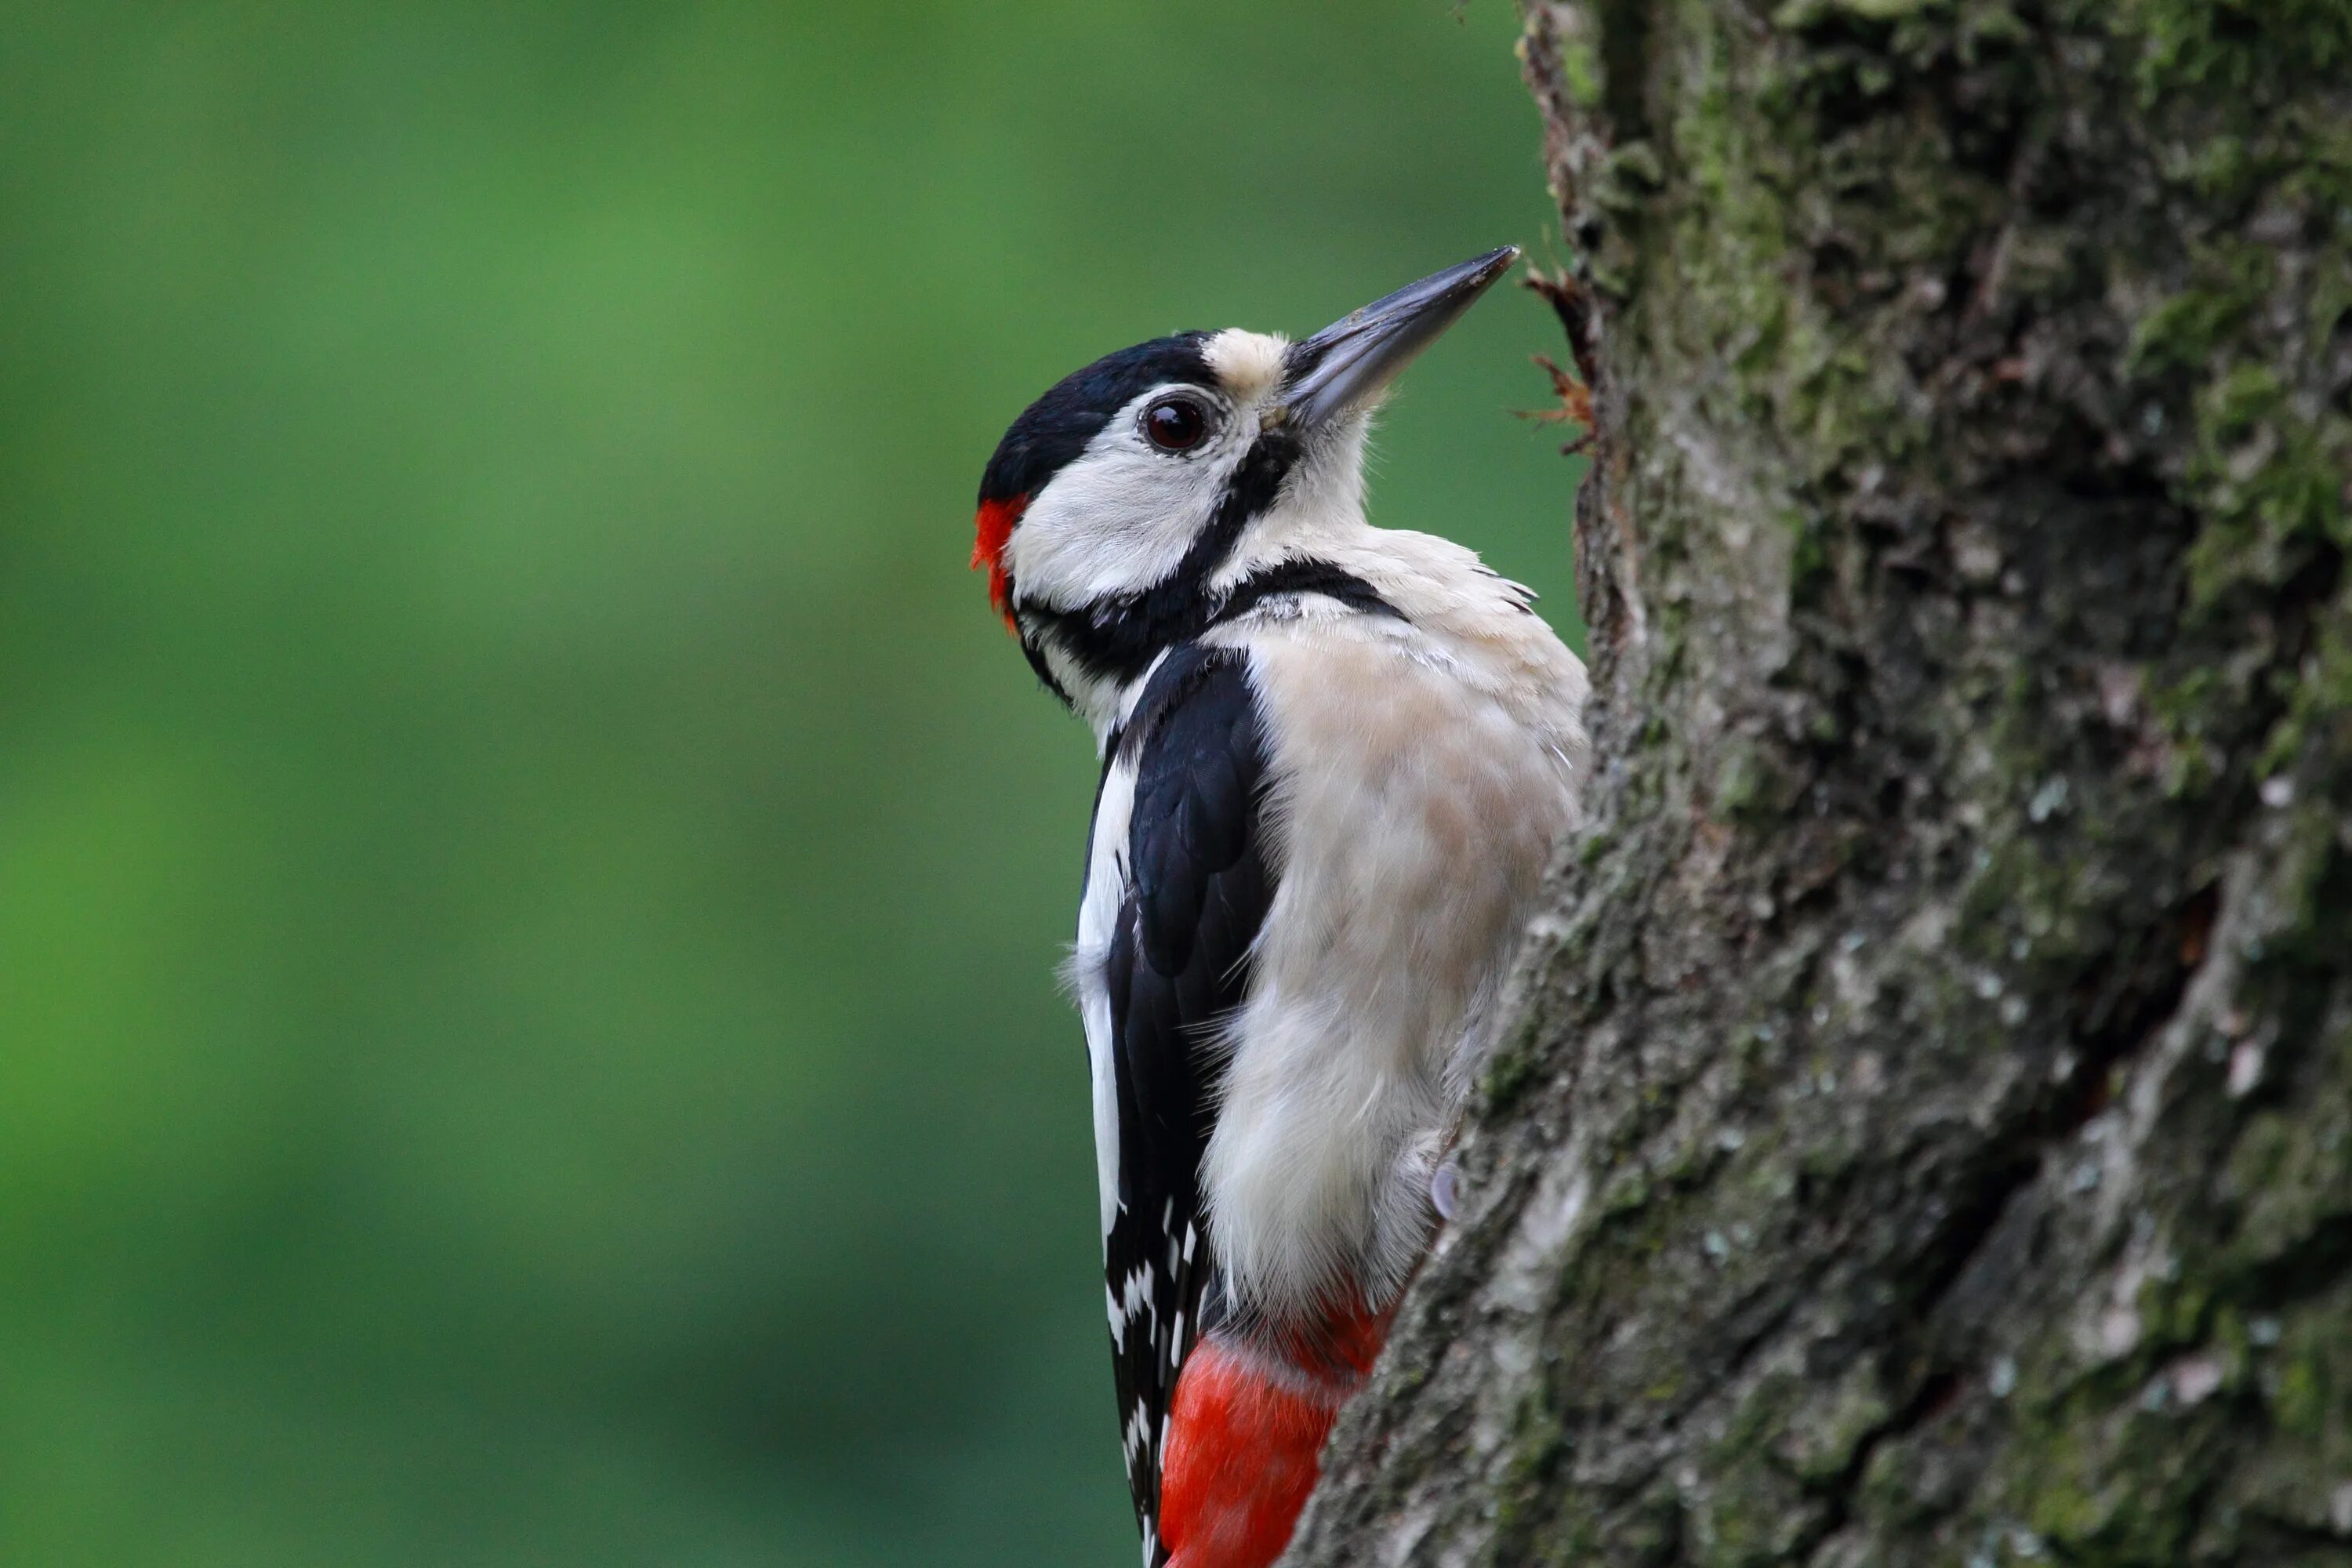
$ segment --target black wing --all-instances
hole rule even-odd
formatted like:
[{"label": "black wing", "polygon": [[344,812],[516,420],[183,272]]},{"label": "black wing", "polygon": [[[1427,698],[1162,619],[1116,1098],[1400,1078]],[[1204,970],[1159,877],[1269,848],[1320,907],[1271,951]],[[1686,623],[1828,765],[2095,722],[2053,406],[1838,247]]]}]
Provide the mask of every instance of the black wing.
[{"label": "black wing", "polygon": [[1106,1277],[1111,1300],[1115,1373],[1124,1456],[1149,1563],[1160,1562],[1157,1520],[1165,1422],[1178,1373],[1208,1314],[1223,1310],[1213,1251],[1202,1212],[1199,1167],[1213,1120],[1222,1061],[1215,1031],[1241,1004],[1248,984],[1251,950],[1274,891],[1275,875],[1261,841],[1260,822],[1268,774],[1265,733],[1241,653],[1191,645],[1175,650],[1154,675],[1107,763],[1136,769],[1125,898],[1102,973],[1109,1004],[1118,1121],[1118,1205],[1106,1242]]}]

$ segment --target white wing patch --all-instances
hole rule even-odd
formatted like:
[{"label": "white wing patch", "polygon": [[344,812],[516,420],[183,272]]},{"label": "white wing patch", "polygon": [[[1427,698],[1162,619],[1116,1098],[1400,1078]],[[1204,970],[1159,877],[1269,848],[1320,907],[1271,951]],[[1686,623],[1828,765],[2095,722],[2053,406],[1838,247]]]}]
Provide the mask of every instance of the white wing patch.
[{"label": "white wing patch", "polygon": [[1090,859],[1071,965],[1089,1056],[1101,1232],[1108,1238],[1117,1209],[1119,1140],[1115,1069],[1111,1055],[1115,1047],[1109,1000],[1100,972],[1113,940],[1128,887],[1127,850],[1136,778],[1133,762],[1114,760],[1105,776],[1092,829]]}]

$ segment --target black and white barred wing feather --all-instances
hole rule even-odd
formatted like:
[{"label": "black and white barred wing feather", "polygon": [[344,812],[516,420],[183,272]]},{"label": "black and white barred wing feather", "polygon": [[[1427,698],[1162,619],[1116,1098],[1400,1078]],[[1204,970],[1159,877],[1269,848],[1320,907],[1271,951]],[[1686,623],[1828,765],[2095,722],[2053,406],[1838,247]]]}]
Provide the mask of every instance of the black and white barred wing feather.
[{"label": "black and white barred wing feather", "polygon": [[1097,805],[1080,928],[1078,977],[1094,1079],[1098,1173],[1102,1184],[1106,1279],[1123,1450],[1148,1563],[1159,1563],[1158,1509],[1168,1414],[1179,1373],[1208,1315],[1223,1310],[1213,1248],[1202,1208],[1200,1164],[1213,1121],[1222,1056],[1217,1032],[1244,998],[1251,950],[1274,891],[1275,876],[1259,832],[1267,776],[1265,741],[1243,654],[1188,644],[1162,661],[1110,749]]}]

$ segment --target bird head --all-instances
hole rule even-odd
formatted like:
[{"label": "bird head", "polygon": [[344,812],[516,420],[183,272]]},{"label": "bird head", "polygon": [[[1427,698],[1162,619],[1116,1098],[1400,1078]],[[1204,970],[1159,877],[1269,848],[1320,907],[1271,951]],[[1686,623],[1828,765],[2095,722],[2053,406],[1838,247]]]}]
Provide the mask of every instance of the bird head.
[{"label": "bird head", "polygon": [[1164,649],[1202,630],[1254,568],[1293,553],[1297,531],[1333,517],[1360,521],[1362,456],[1370,416],[1403,367],[1452,324],[1517,258],[1508,246],[1412,283],[1298,342],[1242,330],[1179,333],[1114,353],[1065,378],[1024,411],[1003,437],[982,479],[972,567],[987,572],[992,603],[1019,637],[1040,678],[1076,707],[1128,684]]}]

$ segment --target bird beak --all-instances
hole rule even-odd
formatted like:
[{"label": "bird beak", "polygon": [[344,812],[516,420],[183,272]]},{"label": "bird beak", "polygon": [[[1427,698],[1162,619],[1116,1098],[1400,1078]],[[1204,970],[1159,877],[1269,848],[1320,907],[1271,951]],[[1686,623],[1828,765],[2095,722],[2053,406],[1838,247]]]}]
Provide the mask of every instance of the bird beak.
[{"label": "bird beak", "polygon": [[1452,325],[1520,256],[1517,247],[1506,247],[1427,277],[1355,311],[1311,337],[1292,345],[1286,354],[1287,379],[1284,397],[1286,417],[1309,426],[1366,405],[1378,397],[1412,360]]}]

